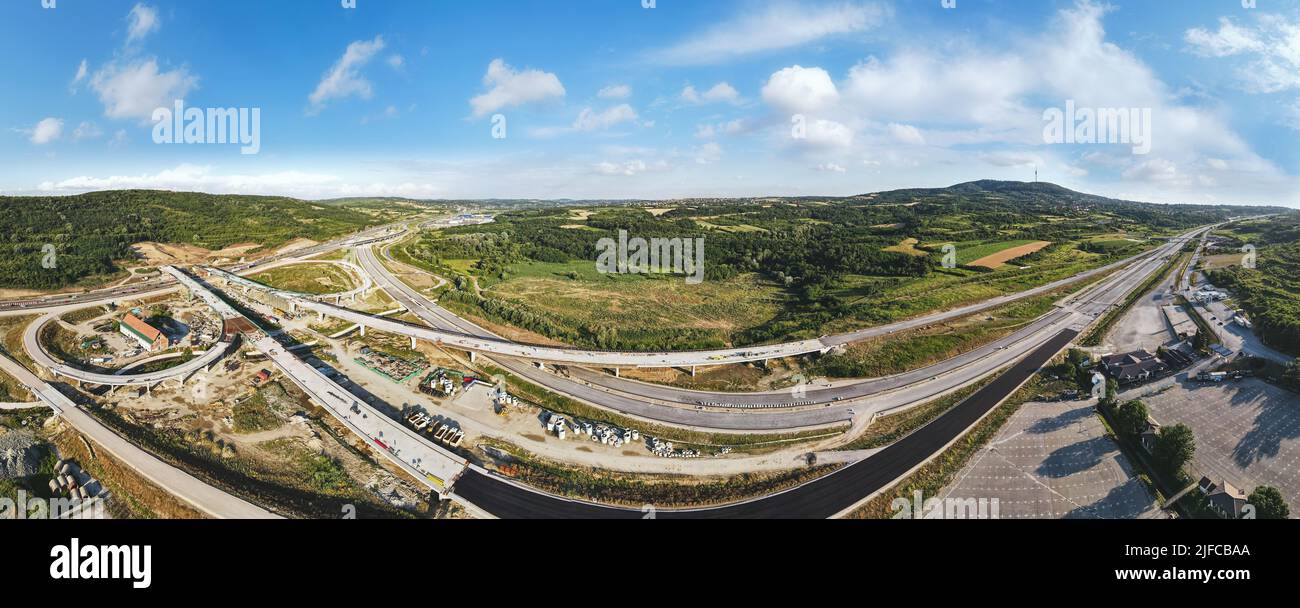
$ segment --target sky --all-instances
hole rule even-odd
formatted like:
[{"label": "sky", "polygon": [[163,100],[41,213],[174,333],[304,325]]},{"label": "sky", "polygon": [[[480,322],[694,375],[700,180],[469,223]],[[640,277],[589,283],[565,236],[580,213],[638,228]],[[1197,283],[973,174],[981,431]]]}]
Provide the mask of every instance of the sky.
[{"label": "sky", "polygon": [[[351,196],[584,199],[851,195],[898,188],[939,187],[979,179],[1051,181],[1080,191],[1143,201],[1300,205],[1300,0],[478,0],[474,2],[431,0],[5,0],[0,15],[0,195],[63,195],[95,190],[141,188],[322,198]],[[246,143],[172,143],[160,125],[178,102],[198,115],[186,124],[205,128],[219,108],[245,111]],[[1111,119],[1094,129],[1091,116]]]}]

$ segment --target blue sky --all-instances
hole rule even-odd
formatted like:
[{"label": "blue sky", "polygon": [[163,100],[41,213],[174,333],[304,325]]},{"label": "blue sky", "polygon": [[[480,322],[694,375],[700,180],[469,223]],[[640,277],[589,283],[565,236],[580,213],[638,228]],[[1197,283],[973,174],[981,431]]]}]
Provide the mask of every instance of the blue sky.
[{"label": "blue sky", "polygon": [[[509,1],[359,0],[349,9],[338,0],[192,0],[178,1],[58,0],[9,0],[0,7],[0,158],[0,193],[57,194],[130,187],[289,195],[310,198],[377,194],[429,198],[667,198],[697,196],[846,195],[903,187],[941,186],[976,179],[1044,179],[1093,193],[1164,202],[1300,203],[1300,1],[1262,0],[1248,9],[1238,0],[1041,0],[959,0],[949,9],[939,0],[658,0],[648,9],[638,0]],[[165,145],[154,142],[152,112],[179,99],[190,107],[257,108],[261,114],[260,151],[243,155],[235,145]],[[1054,143],[1044,138],[1044,112],[1070,102],[1079,108],[1150,110],[1150,151],[1140,155],[1127,143]],[[497,115],[505,119],[505,138],[492,137]]]}]

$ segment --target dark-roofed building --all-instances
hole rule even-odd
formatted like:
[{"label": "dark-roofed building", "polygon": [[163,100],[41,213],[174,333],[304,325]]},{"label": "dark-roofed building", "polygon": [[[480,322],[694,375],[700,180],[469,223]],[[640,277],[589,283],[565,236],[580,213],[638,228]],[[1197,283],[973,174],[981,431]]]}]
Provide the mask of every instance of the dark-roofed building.
[{"label": "dark-roofed building", "polygon": [[1101,362],[1107,374],[1121,384],[1129,384],[1146,380],[1169,370],[1168,366],[1155,355],[1144,349],[1123,354],[1115,354],[1103,356]]},{"label": "dark-roofed building", "polygon": [[1247,496],[1244,490],[1239,489],[1224,480],[1217,484],[1212,482],[1208,477],[1202,477],[1198,485],[1202,494],[1206,496],[1210,508],[1226,518],[1236,519],[1240,517],[1247,503]]}]

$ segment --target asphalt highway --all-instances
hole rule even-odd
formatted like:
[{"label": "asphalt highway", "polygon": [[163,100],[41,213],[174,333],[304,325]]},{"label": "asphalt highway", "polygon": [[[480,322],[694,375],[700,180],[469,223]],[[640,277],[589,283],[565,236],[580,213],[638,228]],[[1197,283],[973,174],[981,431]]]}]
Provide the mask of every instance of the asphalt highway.
[{"label": "asphalt highway", "polygon": [[496,517],[510,519],[632,519],[649,517],[671,519],[818,519],[843,515],[919,467],[948,447],[1011,395],[1078,335],[1074,330],[1063,330],[1009,370],[948,412],[873,456],[792,489],[762,498],[719,507],[687,510],[660,509],[650,506],[634,509],[607,506],[557,497],[512,482],[478,469],[467,471],[453,488],[454,494]]}]

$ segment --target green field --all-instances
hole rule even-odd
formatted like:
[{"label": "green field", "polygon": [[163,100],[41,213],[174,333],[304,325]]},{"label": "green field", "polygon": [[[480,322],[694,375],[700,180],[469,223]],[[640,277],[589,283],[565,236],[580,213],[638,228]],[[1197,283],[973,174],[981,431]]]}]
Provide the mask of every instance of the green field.
[{"label": "green field", "polygon": [[342,267],[326,263],[303,263],[279,267],[250,276],[250,279],[279,289],[314,295],[337,293],[351,290],[359,286],[350,273]]},{"label": "green field", "polygon": [[[437,296],[451,309],[576,345],[637,350],[702,348],[800,339],[876,325],[1028,289],[1129,257],[1155,245],[1146,236],[1189,229],[1243,210],[1226,207],[1135,203],[1079,194],[1047,183],[977,182],[944,189],[892,191],[839,199],[783,198],[582,204],[581,208],[520,208],[498,215],[494,223],[426,232],[393,248],[396,258],[449,279],[453,285]],[[703,238],[705,253],[703,285],[686,285],[682,276],[602,275],[596,272],[600,238],[617,239],[624,231],[631,238]],[[956,244],[959,265],[1036,242],[1053,244],[995,268],[942,268],[941,244]]]}]

